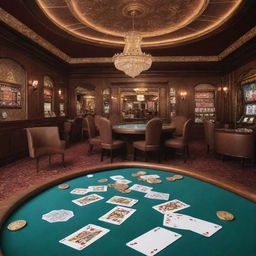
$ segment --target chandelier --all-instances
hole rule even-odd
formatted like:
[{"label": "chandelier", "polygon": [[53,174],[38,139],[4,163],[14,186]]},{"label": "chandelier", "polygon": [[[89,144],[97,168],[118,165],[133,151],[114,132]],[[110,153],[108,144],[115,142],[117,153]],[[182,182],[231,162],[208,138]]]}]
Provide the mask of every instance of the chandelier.
[{"label": "chandelier", "polygon": [[152,61],[152,56],[149,54],[144,53],[141,49],[141,43],[142,37],[139,32],[135,31],[134,28],[134,17],[136,13],[136,11],[131,11],[133,29],[126,34],[125,39],[125,44],[124,49],[122,53],[118,53],[113,56],[114,64],[117,69],[122,71],[127,75],[133,78],[137,76],[143,71],[147,70],[151,67]]}]

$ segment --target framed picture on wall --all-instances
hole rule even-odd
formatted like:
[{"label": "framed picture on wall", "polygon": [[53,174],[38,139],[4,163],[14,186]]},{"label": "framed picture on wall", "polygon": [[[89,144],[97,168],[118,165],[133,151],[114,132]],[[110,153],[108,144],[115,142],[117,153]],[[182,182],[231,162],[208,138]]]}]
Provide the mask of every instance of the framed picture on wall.
[{"label": "framed picture on wall", "polygon": [[7,83],[0,82],[0,108],[21,108],[21,90],[20,86],[14,85]]}]

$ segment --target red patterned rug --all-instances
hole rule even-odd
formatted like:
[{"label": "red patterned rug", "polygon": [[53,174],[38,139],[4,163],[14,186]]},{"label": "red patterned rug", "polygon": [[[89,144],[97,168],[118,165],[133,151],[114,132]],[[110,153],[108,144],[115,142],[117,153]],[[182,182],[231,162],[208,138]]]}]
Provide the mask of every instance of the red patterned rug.
[{"label": "red patterned rug", "polygon": [[[89,156],[87,155],[88,145],[87,141],[72,145],[69,149],[66,150],[65,157],[65,168],[61,164],[61,156],[56,156],[52,157],[52,165],[48,166],[48,157],[40,158],[40,166],[38,174],[36,171],[35,160],[28,158],[28,157],[14,162],[0,168],[0,200],[3,200],[17,193],[21,190],[37,183],[39,183],[50,177],[95,165],[105,163],[110,163],[109,158],[105,158],[104,162],[100,162],[99,150],[95,150],[93,154]],[[176,154],[171,154],[168,156],[168,160],[162,160],[162,164],[167,164],[174,167],[189,169],[193,172],[203,172],[209,175],[209,176],[217,178],[235,186],[241,185],[246,187],[251,191],[256,193],[256,170],[249,161],[243,168],[239,159],[232,158],[224,160],[224,162],[213,154],[206,154],[204,142],[199,141],[191,142],[190,151],[190,158],[185,164],[182,157],[183,156]],[[116,157],[113,162],[118,162],[123,161],[121,157]],[[157,162],[153,158],[152,162]]]}]

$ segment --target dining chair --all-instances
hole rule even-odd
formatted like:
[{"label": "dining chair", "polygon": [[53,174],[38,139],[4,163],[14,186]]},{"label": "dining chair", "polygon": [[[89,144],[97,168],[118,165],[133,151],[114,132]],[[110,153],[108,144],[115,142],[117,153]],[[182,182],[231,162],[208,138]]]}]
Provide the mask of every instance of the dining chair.
[{"label": "dining chair", "polygon": [[133,160],[136,161],[136,151],[139,150],[144,152],[145,157],[145,161],[148,161],[148,152],[157,151],[158,151],[158,160],[160,163],[161,144],[162,122],[163,121],[159,118],[154,118],[150,120],[149,120],[146,125],[145,136],[145,140],[133,142],[134,153],[133,156]]},{"label": "dining chair", "polygon": [[184,162],[186,162],[187,158],[189,155],[189,141],[191,134],[192,120],[190,119],[188,119],[185,123],[183,127],[182,136],[176,137],[169,139],[164,142],[165,147],[168,148],[181,149],[183,152],[184,158]]},{"label": "dining chair", "polygon": [[175,129],[175,131],[173,135],[176,136],[182,136],[183,134],[183,128],[185,123],[188,119],[187,117],[183,116],[176,116],[172,118],[172,120],[171,124]]},{"label": "dining chair", "polygon": [[100,146],[101,140],[100,141],[100,136],[97,136],[97,133],[95,124],[94,119],[93,117],[89,115],[85,119],[87,127],[88,137],[89,137],[88,141],[89,143],[88,154],[89,156],[92,152],[94,146]]},{"label": "dining chair", "polygon": [[210,151],[210,150],[214,150],[214,136],[215,128],[215,124],[209,120],[205,119],[204,118],[203,123],[204,129],[205,141],[207,148],[207,153],[211,152]]},{"label": "dining chair", "polygon": [[39,160],[41,156],[49,155],[49,164],[51,164],[51,155],[57,154],[61,154],[62,156],[62,162],[64,165],[64,160],[65,142],[64,140],[60,140],[59,134],[58,127],[35,127],[31,128],[25,128],[27,135],[29,154],[30,157],[36,159],[36,169],[38,173],[39,165]]},{"label": "dining chair", "polygon": [[102,147],[101,154],[101,161],[103,161],[103,159],[105,151],[109,151],[110,153],[110,158],[111,164],[113,161],[113,151],[115,150],[122,149],[123,153],[123,158],[125,158],[126,150],[126,144],[125,142],[121,140],[117,140],[113,139],[112,125],[110,120],[106,119],[108,118],[101,117],[100,119],[99,117],[99,129],[101,144],[101,149]]}]

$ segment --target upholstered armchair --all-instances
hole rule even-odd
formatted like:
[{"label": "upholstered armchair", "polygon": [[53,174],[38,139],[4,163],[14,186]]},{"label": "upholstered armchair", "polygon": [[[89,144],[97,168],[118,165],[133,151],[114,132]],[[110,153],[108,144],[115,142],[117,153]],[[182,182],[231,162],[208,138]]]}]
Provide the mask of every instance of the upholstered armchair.
[{"label": "upholstered armchair", "polygon": [[39,158],[42,156],[48,155],[49,157],[49,164],[51,164],[51,155],[57,154],[61,154],[62,156],[62,163],[64,164],[65,141],[61,140],[60,139],[59,134],[58,127],[35,127],[31,128],[26,128],[27,138],[28,143],[29,155],[32,158],[36,159],[36,168],[38,173],[39,165]]},{"label": "upholstered armchair", "polygon": [[161,136],[162,130],[162,120],[159,118],[153,118],[147,122],[145,134],[145,140],[141,141],[137,141],[133,142],[134,152],[134,157],[133,155],[134,162],[136,159],[136,151],[139,150],[145,152],[145,161],[149,160],[148,159],[148,152],[157,151],[158,151],[158,159],[160,163]]}]

